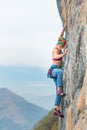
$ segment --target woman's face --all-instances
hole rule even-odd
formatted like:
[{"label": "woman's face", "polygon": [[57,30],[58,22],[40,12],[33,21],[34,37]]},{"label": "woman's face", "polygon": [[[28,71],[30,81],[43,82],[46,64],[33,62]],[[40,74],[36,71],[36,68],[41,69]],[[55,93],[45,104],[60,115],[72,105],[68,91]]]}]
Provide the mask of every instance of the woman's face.
[{"label": "woman's face", "polygon": [[62,50],[64,47],[61,45],[57,45],[58,50]]}]

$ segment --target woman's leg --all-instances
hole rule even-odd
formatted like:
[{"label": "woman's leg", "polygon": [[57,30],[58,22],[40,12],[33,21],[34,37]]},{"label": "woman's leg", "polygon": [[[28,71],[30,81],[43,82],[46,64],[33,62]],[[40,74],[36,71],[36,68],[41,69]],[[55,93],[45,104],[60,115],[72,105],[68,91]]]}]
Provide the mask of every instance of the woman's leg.
[{"label": "woman's leg", "polygon": [[54,80],[56,87],[56,95],[55,104],[55,108],[54,112],[58,115],[62,117],[63,117],[63,116],[60,111],[61,95],[58,95],[58,93],[61,89],[63,85],[62,81],[63,73],[61,69],[54,69],[53,72],[53,76],[55,77]]},{"label": "woman's leg", "polygon": [[55,106],[54,113],[54,114],[59,116],[63,118],[65,116],[61,113],[60,109],[61,97],[60,95],[56,94]]},{"label": "woman's leg", "polygon": [[64,96],[62,91],[63,81],[62,83],[63,75],[63,70],[61,69],[54,69],[52,73],[54,74],[52,75],[56,77],[56,85],[58,89],[57,88],[58,95]]},{"label": "woman's leg", "polygon": [[52,80],[54,80],[56,88],[56,95],[55,104],[55,108],[58,110],[60,110],[60,107],[61,97],[62,96],[58,95],[58,92],[57,81],[57,77],[56,77]]},{"label": "woman's leg", "polygon": [[61,110],[60,109],[61,97],[61,95],[60,97],[57,93],[56,96],[55,103],[55,107],[57,110]]}]

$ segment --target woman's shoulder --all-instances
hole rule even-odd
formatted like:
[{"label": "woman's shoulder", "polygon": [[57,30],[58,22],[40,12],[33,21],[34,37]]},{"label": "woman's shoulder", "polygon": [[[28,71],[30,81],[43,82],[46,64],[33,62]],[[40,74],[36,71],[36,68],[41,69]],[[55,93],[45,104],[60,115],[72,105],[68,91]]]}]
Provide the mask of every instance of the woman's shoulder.
[{"label": "woman's shoulder", "polygon": [[59,53],[59,51],[57,47],[54,47],[53,52],[55,52]]}]

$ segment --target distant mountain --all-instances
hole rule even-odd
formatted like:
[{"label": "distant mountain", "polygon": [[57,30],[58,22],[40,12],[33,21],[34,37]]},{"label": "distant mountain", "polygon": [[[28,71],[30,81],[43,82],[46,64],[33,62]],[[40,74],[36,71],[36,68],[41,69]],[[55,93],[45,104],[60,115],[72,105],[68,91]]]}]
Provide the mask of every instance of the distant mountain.
[{"label": "distant mountain", "polygon": [[48,111],[37,106],[28,102],[24,99],[17,95],[5,88],[1,88],[0,91],[0,130],[31,130],[34,125],[43,117],[48,113]]},{"label": "distant mountain", "polygon": [[53,114],[53,110],[51,110],[48,115],[43,118],[42,120],[37,123],[33,130],[58,130],[58,120],[59,118]]}]

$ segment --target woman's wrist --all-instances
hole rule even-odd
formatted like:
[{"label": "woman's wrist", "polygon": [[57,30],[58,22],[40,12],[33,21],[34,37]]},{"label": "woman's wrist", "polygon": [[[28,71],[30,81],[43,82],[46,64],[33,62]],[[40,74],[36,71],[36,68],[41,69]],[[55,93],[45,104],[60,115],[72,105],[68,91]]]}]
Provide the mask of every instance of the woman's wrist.
[{"label": "woman's wrist", "polygon": [[64,56],[67,54],[64,52],[63,55]]}]

